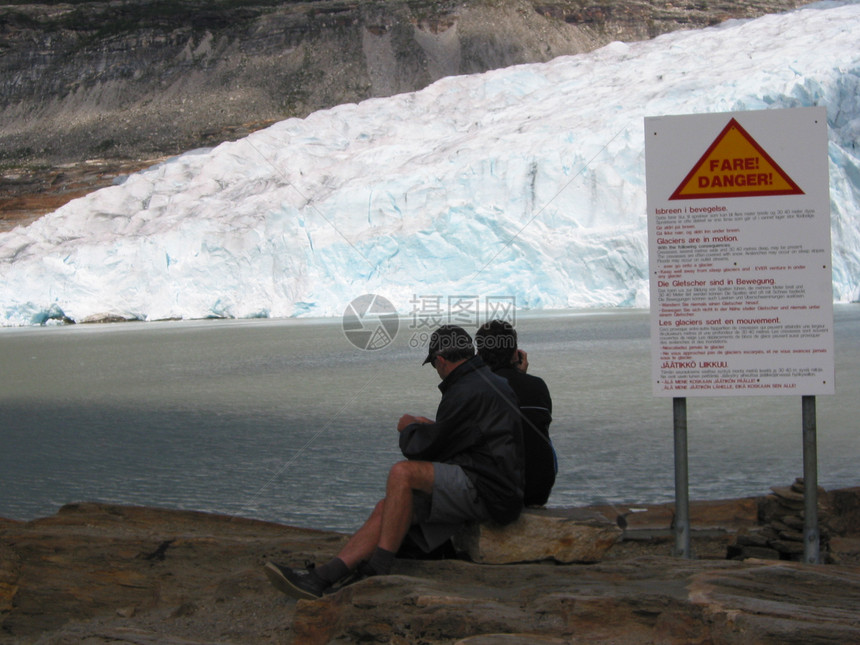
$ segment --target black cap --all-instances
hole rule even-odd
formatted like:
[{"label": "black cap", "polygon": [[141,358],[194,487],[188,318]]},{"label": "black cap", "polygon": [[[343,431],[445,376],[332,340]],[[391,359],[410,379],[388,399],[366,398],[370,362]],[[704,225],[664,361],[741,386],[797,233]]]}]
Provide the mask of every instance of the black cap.
[{"label": "black cap", "polygon": [[445,353],[451,350],[456,350],[471,349],[474,353],[474,346],[471,336],[461,327],[454,325],[443,325],[432,334],[430,339],[427,356],[421,365],[428,363],[440,353]]}]

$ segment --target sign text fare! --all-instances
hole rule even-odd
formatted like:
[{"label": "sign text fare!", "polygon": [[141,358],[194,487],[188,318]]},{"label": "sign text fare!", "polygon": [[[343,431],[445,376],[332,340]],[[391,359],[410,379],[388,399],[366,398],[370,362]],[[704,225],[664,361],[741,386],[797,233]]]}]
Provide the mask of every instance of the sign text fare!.
[{"label": "sign text fare!", "polygon": [[669,200],[688,199],[743,197],[804,194],[797,185],[735,119],[731,120],[687,175],[672,195]]}]

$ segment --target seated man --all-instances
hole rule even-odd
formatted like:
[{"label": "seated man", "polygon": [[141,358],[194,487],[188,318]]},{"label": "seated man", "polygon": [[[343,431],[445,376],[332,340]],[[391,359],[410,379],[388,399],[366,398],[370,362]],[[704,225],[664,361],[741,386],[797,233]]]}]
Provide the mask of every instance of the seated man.
[{"label": "seated man", "polygon": [[494,373],[506,379],[517,397],[521,413],[525,461],[524,506],[542,506],[546,504],[555,481],[557,472],[557,458],[549,434],[549,426],[552,420],[552,402],[548,388],[542,379],[527,373],[528,362],[526,353],[518,348],[517,333],[510,323],[494,319],[478,329],[475,339],[479,356]]},{"label": "seated man", "polygon": [[321,566],[295,569],[270,562],[265,567],[266,574],[277,589],[296,598],[318,598],[349,576],[348,583],[367,576],[389,574],[398,548],[408,532],[412,541],[428,552],[443,544],[467,522],[493,520],[502,524],[514,521],[520,514],[523,504],[523,454],[521,426],[515,396],[505,380],[493,374],[476,354],[471,336],[459,326],[445,325],[432,334],[426,359],[436,370],[442,381],[439,386],[442,395],[435,420],[404,414],[398,424],[400,449],[407,460],[394,463],[389,472],[384,500],[379,501],[370,516],[335,557]]}]

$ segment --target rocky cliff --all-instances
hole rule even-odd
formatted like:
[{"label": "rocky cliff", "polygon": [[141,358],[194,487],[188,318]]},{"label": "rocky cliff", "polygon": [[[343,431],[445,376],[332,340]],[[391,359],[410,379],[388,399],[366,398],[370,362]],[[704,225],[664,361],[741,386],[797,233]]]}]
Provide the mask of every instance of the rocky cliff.
[{"label": "rocky cliff", "polygon": [[89,503],[64,506],[57,515],[25,523],[0,519],[0,643],[184,645],[203,643],[292,643],[296,645],[369,642],[397,645],[516,645],[592,643],[689,645],[750,643],[779,645],[860,642],[860,488],[820,493],[829,532],[827,565],[805,564],[760,550],[755,558],[725,559],[740,536],[771,530],[773,497],[691,503],[693,559],[672,558],[671,505],[604,509],[607,518],[625,527],[621,539],[605,552],[600,562],[560,564],[551,560],[506,564],[477,564],[463,559],[423,560],[398,559],[392,575],[368,579],[315,601],[294,601],[278,593],[268,583],[261,567],[269,560],[302,567],[305,560],[322,561],[336,552],[346,536],[233,517],[183,511]]},{"label": "rocky cliff", "polygon": [[676,29],[703,27],[734,17],[751,17],[800,5],[804,0],[729,0],[674,3],[669,0],[551,0],[377,1],[321,0],[309,2],[281,2],[261,0],[122,0],[113,2],[11,3],[0,5],[0,163],[21,160],[53,163],[103,157],[139,158],[173,153],[239,136],[265,123],[339,104],[419,89],[444,76],[472,73],[587,51],[614,40],[640,40]]}]

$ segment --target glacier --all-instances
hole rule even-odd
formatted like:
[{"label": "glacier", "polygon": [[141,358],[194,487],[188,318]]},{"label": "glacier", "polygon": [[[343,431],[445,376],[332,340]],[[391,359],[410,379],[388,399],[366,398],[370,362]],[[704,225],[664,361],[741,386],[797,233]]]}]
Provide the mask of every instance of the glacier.
[{"label": "glacier", "polygon": [[626,44],[616,42],[594,52],[474,75],[447,77],[421,91],[324,109],[303,119],[288,119],[237,141],[180,155],[72,202],[26,226],[0,235],[0,326],[22,326],[62,320],[78,322],[113,317],[136,320],[319,316],[339,316],[358,295],[381,294],[405,315],[418,297],[509,297],[523,310],[649,306],[643,118],[647,116],[822,106],[828,113],[834,302],[860,301],[860,3],[823,1],[794,11]]}]

